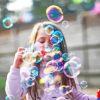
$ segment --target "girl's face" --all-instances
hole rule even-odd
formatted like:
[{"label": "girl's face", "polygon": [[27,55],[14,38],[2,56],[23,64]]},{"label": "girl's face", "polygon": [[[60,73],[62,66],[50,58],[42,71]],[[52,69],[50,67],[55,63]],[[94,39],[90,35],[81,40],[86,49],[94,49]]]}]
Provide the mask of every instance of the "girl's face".
[{"label": "girl's face", "polygon": [[37,36],[36,40],[35,45],[38,50],[43,49],[44,49],[44,48],[49,46],[51,49],[52,45],[50,41],[51,35],[48,35],[46,34],[44,29],[42,28],[40,28],[37,34]]}]

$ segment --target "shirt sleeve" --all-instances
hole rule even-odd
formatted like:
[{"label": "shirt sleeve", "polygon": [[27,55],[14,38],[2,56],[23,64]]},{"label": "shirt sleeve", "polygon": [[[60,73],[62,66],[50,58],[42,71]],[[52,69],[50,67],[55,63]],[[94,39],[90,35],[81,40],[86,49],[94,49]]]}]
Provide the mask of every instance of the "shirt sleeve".
[{"label": "shirt sleeve", "polygon": [[74,100],[98,100],[95,98],[97,97],[92,95],[88,95],[84,93],[83,93],[80,91],[76,89],[73,89]]},{"label": "shirt sleeve", "polygon": [[11,68],[7,76],[6,84],[5,87],[5,91],[7,95],[10,100],[22,100],[26,94],[27,92],[27,90],[22,88],[22,83],[19,81],[21,80],[20,73],[20,69],[15,68]]}]

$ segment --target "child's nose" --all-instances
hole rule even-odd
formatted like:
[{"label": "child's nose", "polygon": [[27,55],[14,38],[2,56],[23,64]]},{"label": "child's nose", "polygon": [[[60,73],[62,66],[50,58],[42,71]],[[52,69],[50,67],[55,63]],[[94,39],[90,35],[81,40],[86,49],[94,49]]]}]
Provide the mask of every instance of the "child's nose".
[{"label": "child's nose", "polygon": [[50,41],[49,43],[48,40],[45,44],[45,47],[49,47],[47,46],[51,47]]}]

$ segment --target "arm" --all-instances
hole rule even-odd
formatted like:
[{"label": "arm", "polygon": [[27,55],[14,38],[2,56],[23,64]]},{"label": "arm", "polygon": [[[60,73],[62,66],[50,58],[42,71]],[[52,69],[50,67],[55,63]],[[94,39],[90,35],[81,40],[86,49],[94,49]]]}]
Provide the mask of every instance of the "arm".
[{"label": "arm", "polygon": [[24,99],[25,94],[26,96],[27,90],[23,89],[22,86],[23,85],[20,81],[21,77],[20,79],[20,70],[16,68],[12,68],[8,74],[7,77],[5,89],[7,96],[12,100],[14,99],[12,98],[16,98],[13,100],[22,100],[23,97]]},{"label": "arm", "polygon": [[6,84],[5,89],[7,95],[10,99],[11,100],[21,100],[26,94],[27,92],[28,91],[22,88],[23,84],[19,81],[21,80],[20,73],[20,69],[21,65],[23,62],[23,54],[25,49],[23,48],[18,48],[17,53],[15,55],[14,61],[12,67],[11,65],[10,71],[7,76]]},{"label": "arm", "polygon": [[73,89],[73,92],[74,100],[96,100],[96,96],[90,95],[85,94],[80,91],[76,89]]}]

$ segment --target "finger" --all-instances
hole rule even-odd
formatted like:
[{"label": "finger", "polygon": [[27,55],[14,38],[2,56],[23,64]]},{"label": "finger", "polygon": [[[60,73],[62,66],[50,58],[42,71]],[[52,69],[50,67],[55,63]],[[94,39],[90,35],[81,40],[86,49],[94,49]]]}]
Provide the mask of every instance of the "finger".
[{"label": "finger", "polygon": [[18,52],[25,50],[25,48],[23,47],[19,47],[18,50]]}]

